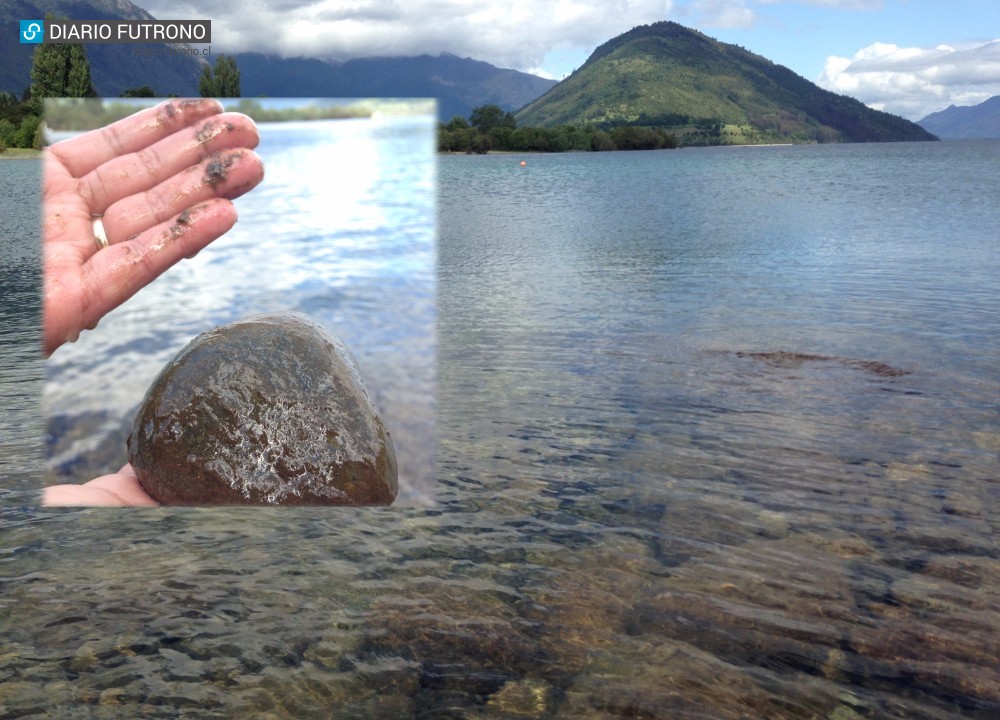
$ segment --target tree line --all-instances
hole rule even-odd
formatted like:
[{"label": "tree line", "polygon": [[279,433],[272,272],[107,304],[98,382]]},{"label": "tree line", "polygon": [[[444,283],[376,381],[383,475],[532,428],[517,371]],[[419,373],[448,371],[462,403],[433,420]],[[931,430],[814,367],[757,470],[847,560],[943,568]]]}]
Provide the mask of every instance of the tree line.
[{"label": "tree line", "polygon": [[[44,145],[44,101],[48,98],[96,98],[98,94],[92,84],[90,67],[84,44],[65,44],[43,43],[36,46],[32,60],[31,83],[24,91],[20,99],[8,92],[0,92],[0,154],[10,148],[28,148],[41,149]],[[204,97],[240,97],[240,75],[234,58],[223,55],[217,59],[214,67],[207,65],[203,67],[199,83],[199,92]],[[157,97],[155,91],[148,85],[125,90],[120,97]],[[45,17],[50,21],[57,18],[50,14]]]},{"label": "tree line", "polygon": [[448,123],[438,122],[437,144],[439,152],[460,152],[482,154],[492,151],[527,152],[606,151],[623,150],[673,149],[678,146],[677,137],[660,128],[632,125],[603,129],[590,125],[562,125],[550,128],[538,127],[518,127],[514,115],[495,105],[486,105],[474,108],[468,119],[456,115]]}]

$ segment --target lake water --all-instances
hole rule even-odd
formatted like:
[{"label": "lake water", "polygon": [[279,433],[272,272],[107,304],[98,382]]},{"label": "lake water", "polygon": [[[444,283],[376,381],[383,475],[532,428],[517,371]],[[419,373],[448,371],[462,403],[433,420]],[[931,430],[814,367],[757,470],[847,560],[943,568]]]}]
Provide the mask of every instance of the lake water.
[{"label": "lake water", "polygon": [[43,453],[40,401],[43,376],[40,327],[41,297],[39,288],[41,273],[40,248],[40,210],[38,201],[41,184],[41,163],[37,160],[0,160],[0,409],[0,479],[8,498],[30,503],[34,502],[41,480]]},{"label": "lake water", "polygon": [[1000,711],[1000,551],[997,546],[1000,484],[1000,142],[699,149],[639,153],[439,158],[436,306],[437,470],[425,507],[366,509],[47,510],[5,506],[2,604],[6,645],[0,658],[0,703],[10,717],[176,717],[349,718],[994,718]]}]

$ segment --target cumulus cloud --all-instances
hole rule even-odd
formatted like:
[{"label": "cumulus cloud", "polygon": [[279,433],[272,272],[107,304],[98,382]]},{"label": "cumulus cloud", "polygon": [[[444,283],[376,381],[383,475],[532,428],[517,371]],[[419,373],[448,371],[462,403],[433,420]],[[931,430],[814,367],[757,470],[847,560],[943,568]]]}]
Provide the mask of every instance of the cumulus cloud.
[{"label": "cumulus cloud", "polygon": [[943,44],[932,47],[901,47],[887,43],[876,43],[860,50],[851,58],[828,56],[818,84],[827,89],[854,97],[872,107],[916,120],[950,105],[974,105],[1000,93],[1000,39],[979,42]]},{"label": "cumulus cloud", "polygon": [[212,18],[213,50],[223,53],[255,51],[290,57],[307,56],[336,59],[364,56],[390,56],[449,53],[484,60],[499,66],[525,70],[541,68],[545,55],[554,50],[571,47],[594,47],[635,26],[668,19],[673,7],[673,0],[507,0],[489,3],[478,0],[252,0],[242,3],[238,11],[215,0],[146,0],[141,4],[157,18]]}]

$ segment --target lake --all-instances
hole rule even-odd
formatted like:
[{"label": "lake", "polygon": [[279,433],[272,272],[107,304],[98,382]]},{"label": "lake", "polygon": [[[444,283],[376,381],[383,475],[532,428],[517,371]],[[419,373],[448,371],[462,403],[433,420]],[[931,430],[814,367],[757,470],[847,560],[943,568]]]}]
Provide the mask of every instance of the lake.
[{"label": "lake", "polygon": [[41,409],[40,404],[43,377],[40,322],[41,312],[40,210],[38,201],[41,184],[41,161],[33,159],[0,160],[0,298],[0,454],[0,476],[6,497],[32,503],[41,483],[43,454]]},{"label": "lake", "polygon": [[[431,487],[391,509],[60,510],[4,505],[2,702],[8,716],[164,717],[359,718],[993,718],[1000,712],[1000,551],[997,546],[1000,469],[1000,142],[694,149],[610,154],[443,156],[437,162],[438,224],[434,318],[436,469]],[[209,277],[230,288],[247,268],[238,255],[221,259]],[[209,315],[224,320],[242,295],[237,287]],[[389,323],[385,336],[406,348],[411,339]],[[332,313],[328,297],[304,307]],[[46,400],[59,366],[49,361]]]}]

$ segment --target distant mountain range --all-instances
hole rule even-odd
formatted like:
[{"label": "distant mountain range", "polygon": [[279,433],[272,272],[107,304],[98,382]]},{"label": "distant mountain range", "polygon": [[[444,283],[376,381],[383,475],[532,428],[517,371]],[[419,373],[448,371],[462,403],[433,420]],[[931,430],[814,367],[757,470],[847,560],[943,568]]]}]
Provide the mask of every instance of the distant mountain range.
[{"label": "distant mountain range", "polygon": [[475,106],[494,104],[508,111],[517,110],[555,85],[556,81],[509,69],[502,69],[485,62],[451,55],[354,59],[338,64],[307,58],[285,59],[253,53],[236,54],[242,81],[242,94],[247,97],[263,96],[276,97],[434,97],[438,99],[438,116],[446,120],[458,115],[467,118]]},{"label": "distant mountain range", "polygon": [[[498,68],[488,63],[452,55],[356,59],[337,64],[311,58],[276,58],[250,52],[235,55],[240,70],[243,97],[438,97],[439,116],[446,120],[456,115],[468,117],[475,106],[493,103],[509,111],[517,110],[553,86],[556,81],[517,71]],[[150,85],[158,95],[198,96],[198,81],[205,60],[176,53],[150,54],[149,49],[164,46],[144,45],[87,44],[86,48],[93,82],[99,96],[116,97],[127,89]],[[126,0],[16,0],[0,3],[0,27],[14,29],[20,19],[42,19],[48,12],[71,19],[155,19],[148,12]],[[0,34],[0,92],[9,92],[19,98],[29,85],[34,45],[22,45],[13,31]],[[137,46],[148,52],[136,52]]]},{"label": "distant mountain range", "polygon": [[[934,140],[927,130],[901,118],[868,108],[857,100],[826,91],[785,68],[735,45],[725,44],[670,21],[635,28],[599,46],[583,66],[561,83],[455,55],[354,59],[339,64],[312,58],[280,58],[254,53],[236,54],[244,97],[438,97],[440,118],[468,117],[474,107],[490,103],[517,114],[518,125],[596,124],[601,126],[650,125],[672,128],[689,144],[726,142]],[[158,95],[197,96],[198,80],[205,60],[176,53],[137,53],[136,46],[91,44],[87,46],[94,86],[101,96],[114,97],[131,88],[150,85]],[[73,19],[153,19],[150,14],[127,0],[12,0],[0,4],[0,26],[14,28],[18,19],[43,18],[47,12]],[[13,32],[0,33],[0,90],[20,96],[29,85],[33,45],[20,45]]]},{"label": "distant mountain range", "polygon": [[537,126],[591,123],[608,126],[627,124],[675,126],[690,137],[725,142],[797,141],[850,142],[911,140],[934,140],[934,136],[911,121],[869,108],[855,99],[826,91],[788,69],[735,45],[725,44],[673,22],[660,22],[633,29],[601,45],[577,71],[516,114],[518,124]]},{"label": "distant mountain range", "polygon": [[975,106],[951,106],[941,111],[933,113],[918,121],[919,125],[943,139],[1000,139],[1000,96],[995,96]]}]

